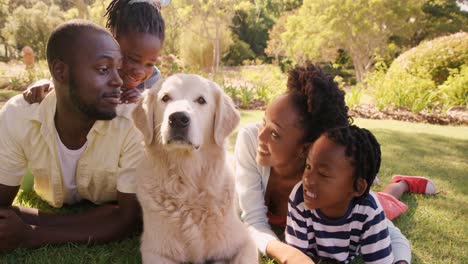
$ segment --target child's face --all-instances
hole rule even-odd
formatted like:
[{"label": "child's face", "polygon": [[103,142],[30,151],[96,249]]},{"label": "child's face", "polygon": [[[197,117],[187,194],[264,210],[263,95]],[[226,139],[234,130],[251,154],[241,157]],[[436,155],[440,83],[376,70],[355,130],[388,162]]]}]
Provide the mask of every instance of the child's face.
[{"label": "child's face", "polygon": [[121,34],[116,38],[120,45],[123,57],[123,62],[120,74],[123,81],[123,88],[128,89],[132,89],[139,85],[150,77],[153,71],[154,66],[158,59],[162,46],[162,44],[159,38],[153,34],[130,31],[130,32]]},{"label": "child's face", "polygon": [[353,189],[353,174],[354,168],[351,164],[349,159],[345,155],[345,147],[337,144],[328,139],[327,137],[322,135],[313,145],[309,151],[306,163],[306,168],[303,174],[304,201],[305,205],[308,209],[320,209],[328,218],[340,218],[345,214],[353,197],[360,195]]}]

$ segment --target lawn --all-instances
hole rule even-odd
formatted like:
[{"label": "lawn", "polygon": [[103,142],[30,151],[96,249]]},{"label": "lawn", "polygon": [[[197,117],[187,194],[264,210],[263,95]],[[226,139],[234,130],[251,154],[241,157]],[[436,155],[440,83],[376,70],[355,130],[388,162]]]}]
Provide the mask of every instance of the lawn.
[{"label": "lawn", "polygon": [[[468,162],[468,126],[461,127],[441,126],[393,121],[372,120],[356,119],[355,123],[360,126],[368,128],[376,135],[382,147],[383,161],[379,177],[382,184],[388,183],[393,174],[425,175],[431,178],[439,188],[445,192],[436,196],[430,197],[419,195],[404,195],[403,199],[409,206],[408,212],[394,220],[395,225],[400,228],[410,241],[413,254],[413,263],[468,263],[468,226],[466,222],[468,214]],[[121,242],[104,245],[92,246],[69,244],[61,246],[50,246],[32,250],[19,250],[6,254],[0,255],[0,263],[106,263],[141,263],[138,248],[138,236]],[[35,198],[33,194],[22,192],[17,198],[16,203],[37,206],[41,208],[50,209],[47,205]],[[242,111],[242,124],[249,122],[261,120],[262,113],[258,111]],[[54,211],[69,213],[79,211],[92,205],[82,204],[75,207],[66,208]],[[235,134],[230,137],[230,144],[234,142]],[[375,186],[373,190],[380,190],[383,186]],[[273,263],[271,260],[263,263]],[[358,259],[355,263],[361,263]]]},{"label": "lawn", "polygon": [[20,92],[13,90],[0,89],[0,102],[4,102],[11,98],[12,97],[20,93]]}]

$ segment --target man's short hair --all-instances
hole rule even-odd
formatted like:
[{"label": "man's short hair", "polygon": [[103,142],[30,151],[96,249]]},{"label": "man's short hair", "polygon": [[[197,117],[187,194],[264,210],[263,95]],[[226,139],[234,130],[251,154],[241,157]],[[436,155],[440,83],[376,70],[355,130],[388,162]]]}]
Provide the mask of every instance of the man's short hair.
[{"label": "man's short hair", "polygon": [[74,53],[77,47],[75,47],[77,41],[83,33],[102,33],[107,34],[112,37],[111,33],[104,28],[92,22],[85,20],[79,19],[75,19],[64,23],[58,26],[51,34],[48,41],[46,51],[47,61],[50,66],[53,61],[57,59],[67,62],[69,62],[70,57],[66,56]]}]

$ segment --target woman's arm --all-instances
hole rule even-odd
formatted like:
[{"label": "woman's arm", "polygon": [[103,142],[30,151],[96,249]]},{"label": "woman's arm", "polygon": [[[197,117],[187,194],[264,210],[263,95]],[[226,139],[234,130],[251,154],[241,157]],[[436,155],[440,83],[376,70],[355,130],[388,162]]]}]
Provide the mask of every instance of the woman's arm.
[{"label": "woman's arm", "polygon": [[248,226],[249,232],[257,247],[265,255],[267,244],[271,241],[278,239],[270,227],[266,216],[267,212],[267,208],[264,201],[264,192],[266,187],[266,183],[262,183],[262,178],[261,171],[255,160],[257,144],[257,128],[253,123],[240,129],[237,138],[235,148],[236,168],[235,172],[236,184],[236,190],[238,195],[241,212],[241,217]]},{"label": "woman's arm", "polygon": [[390,220],[386,219],[388,227],[388,229],[391,241],[392,251],[394,258],[395,263],[402,264],[406,263],[409,264],[411,263],[411,249],[409,243],[407,239],[401,232]]}]

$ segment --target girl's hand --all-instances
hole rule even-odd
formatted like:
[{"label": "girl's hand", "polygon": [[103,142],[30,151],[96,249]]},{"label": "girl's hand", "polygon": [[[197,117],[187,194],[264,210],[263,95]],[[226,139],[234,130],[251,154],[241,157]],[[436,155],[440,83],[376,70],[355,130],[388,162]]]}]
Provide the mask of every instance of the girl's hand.
[{"label": "girl's hand", "polygon": [[23,93],[23,97],[27,102],[31,104],[36,103],[40,103],[45,97],[48,93],[54,89],[53,85],[54,84],[49,81],[51,80],[43,79],[29,85],[25,91]]},{"label": "girl's hand", "polygon": [[136,89],[122,89],[122,93],[120,99],[121,103],[129,104],[130,103],[134,103],[138,102],[141,98],[141,94],[139,90],[135,88]]}]

